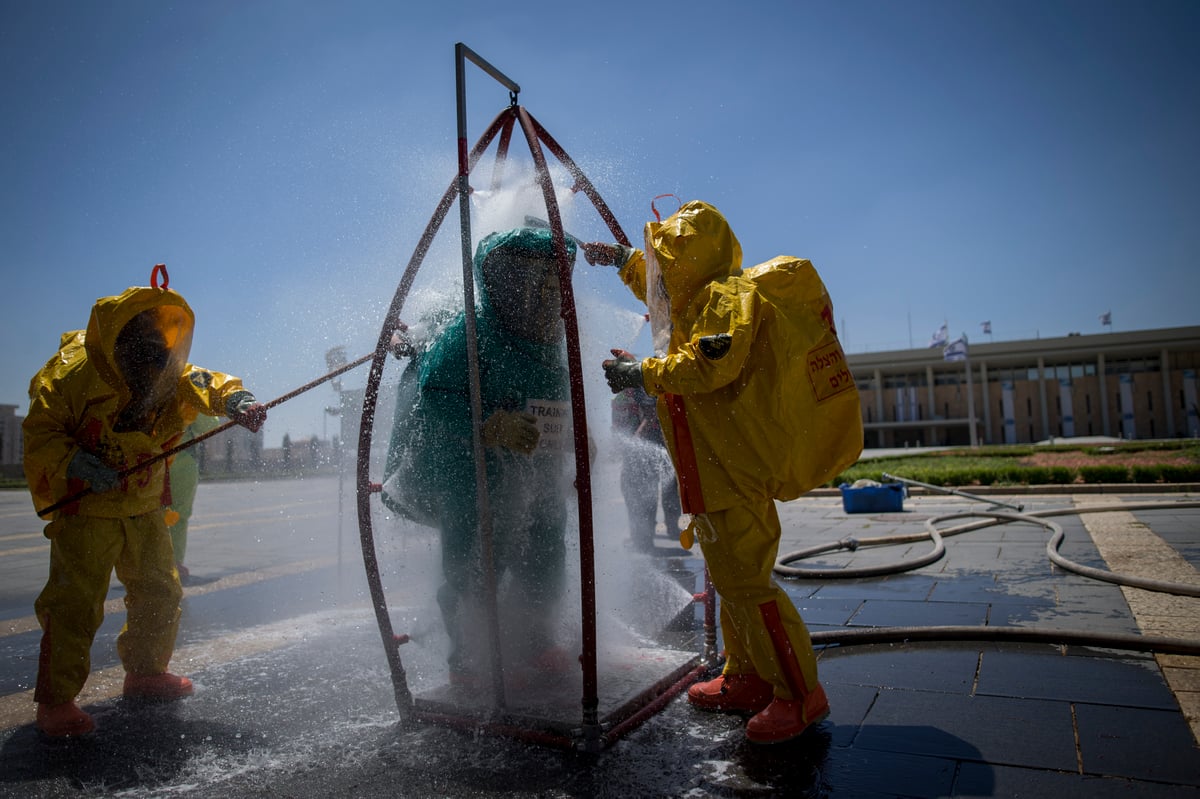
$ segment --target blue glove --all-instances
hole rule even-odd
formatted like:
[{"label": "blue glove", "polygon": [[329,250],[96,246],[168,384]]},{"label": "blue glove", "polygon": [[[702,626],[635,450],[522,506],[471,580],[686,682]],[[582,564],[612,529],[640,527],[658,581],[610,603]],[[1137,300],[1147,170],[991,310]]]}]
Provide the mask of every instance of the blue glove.
[{"label": "blue glove", "polygon": [[96,456],[84,450],[80,449],[69,463],[67,470],[67,477],[89,482],[92,493],[103,493],[113,490],[120,482],[117,471],[108,466]]},{"label": "blue glove", "polygon": [[603,361],[602,366],[605,373],[605,377],[612,393],[616,394],[627,388],[644,388],[641,363],[639,361],[622,358]]}]

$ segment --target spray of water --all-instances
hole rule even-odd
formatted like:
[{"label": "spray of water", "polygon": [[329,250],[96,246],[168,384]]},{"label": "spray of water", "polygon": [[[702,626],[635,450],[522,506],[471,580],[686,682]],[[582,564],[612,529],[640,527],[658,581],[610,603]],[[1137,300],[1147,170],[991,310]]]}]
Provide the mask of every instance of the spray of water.
[{"label": "spray of water", "polygon": [[[614,347],[636,350],[646,328],[643,314],[604,298],[603,282],[620,283],[613,271],[590,270],[579,255],[573,281],[580,336],[589,432],[595,453],[592,469],[595,569],[601,659],[618,657],[623,647],[654,645],[654,636],[693,601],[691,592],[647,557],[631,557],[627,543],[629,532],[619,484],[619,456],[610,429],[612,395],[603,380],[600,364]],[[436,597],[441,571],[435,531],[400,519],[384,518],[380,525],[381,568],[388,574],[389,598],[401,633],[408,629],[425,662],[427,654],[441,654],[447,646],[446,633],[437,634],[440,620]],[[491,232],[524,225],[526,215],[546,219],[545,199],[526,171],[516,168],[509,170],[509,181],[500,187],[474,191],[471,197],[472,231],[476,242]],[[406,303],[402,318],[420,329],[425,320],[445,318],[447,311],[462,308],[460,253],[422,268],[422,275]],[[567,584],[552,626],[559,643],[570,652],[580,651],[580,605],[578,522],[573,491],[567,496],[571,515],[567,533]],[[519,629],[530,613],[509,578],[500,583],[501,626],[507,630]],[[577,235],[581,207],[560,173],[555,190],[566,231]],[[373,440],[388,441],[392,408],[380,406]],[[504,635],[505,662],[522,661],[519,635]],[[572,459],[567,458],[563,481],[568,487],[574,479]],[[673,536],[675,520],[663,520]],[[486,630],[476,629],[479,640],[486,640]]]}]

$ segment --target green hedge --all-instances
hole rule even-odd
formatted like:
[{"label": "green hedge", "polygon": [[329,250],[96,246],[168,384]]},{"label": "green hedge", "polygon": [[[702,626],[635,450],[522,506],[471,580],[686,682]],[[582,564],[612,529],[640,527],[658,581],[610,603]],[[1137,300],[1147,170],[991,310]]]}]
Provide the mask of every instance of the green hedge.
[{"label": "green hedge", "polygon": [[[1185,483],[1200,482],[1200,448],[1193,439],[1179,442],[1153,442],[1141,444],[1116,444],[1107,447],[1033,446],[1025,445],[1010,447],[994,446],[864,460],[847,469],[829,485],[836,486],[862,479],[884,482],[884,473],[939,486],[1067,485],[1078,482],[1091,483]],[[1196,463],[1128,467],[1114,464],[1106,464],[1074,468],[1063,466],[1042,467],[1022,464],[1020,459],[1046,451],[1081,452],[1100,457],[1148,451],[1173,451]]]},{"label": "green hedge", "polygon": [[1113,465],[1080,466],[1079,473],[1084,483],[1127,483],[1131,481],[1130,470],[1127,466]]},{"label": "green hedge", "polygon": [[1173,465],[1167,464],[1159,467],[1164,482],[1175,483],[1183,483],[1200,482],[1200,464],[1195,464]]}]

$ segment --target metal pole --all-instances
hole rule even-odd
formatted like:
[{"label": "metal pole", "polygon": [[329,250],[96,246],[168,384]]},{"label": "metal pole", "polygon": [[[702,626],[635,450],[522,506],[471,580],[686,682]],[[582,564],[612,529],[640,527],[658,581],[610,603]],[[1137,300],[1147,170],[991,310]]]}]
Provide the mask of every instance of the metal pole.
[{"label": "metal pole", "polygon": [[489,651],[492,668],[493,699],[496,707],[503,708],[505,703],[497,592],[494,564],[493,532],[487,481],[485,454],[481,436],[483,422],[474,295],[469,196],[469,161],[467,153],[465,83],[465,58],[469,58],[491,75],[515,92],[520,88],[459,42],[456,46],[456,78],[458,157],[459,170],[457,178],[460,219],[465,327],[477,506],[477,522],[480,541],[490,645]]},{"label": "metal pole", "polygon": [[969,355],[965,358],[966,374],[967,405],[969,424],[969,441],[972,448],[978,447],[979,443],[976,427],[976,414],[972,383],[971,364]]},{"label": "metal pole", "polygon": [[[456,61],[458,65],[459,85],[461,91],[463,84],[461,80],[463,63],[464,58],[468,59],[481,68],[488,74],[515,94],[519,94],[521,90],[519,85],[513,81],[463,43],[459,42],[456,46]],[[465,132],[465,103],[459,103],[459,132],[461,137]],[[460,91],[459,95],[460,100],[464,98],[464,94]]]}]

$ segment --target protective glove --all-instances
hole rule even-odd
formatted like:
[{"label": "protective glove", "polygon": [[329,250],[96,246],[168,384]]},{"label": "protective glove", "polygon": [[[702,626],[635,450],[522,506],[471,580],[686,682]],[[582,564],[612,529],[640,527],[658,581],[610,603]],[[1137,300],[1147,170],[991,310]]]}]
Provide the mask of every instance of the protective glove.
[{"label": "protective glove", "polygon": [[482,440],[484,445],[488,447],[500,446],[526,454],[532,453],[538,445],[540,434],[535,417],[527,413],[513,411],[497,410],[484,423],[482,429]]},{"label": "protective glove", "polygon": [[596,242],[582,244],[585,258],[590,265],[613,266],[622,267],[629,259],[632,249],[621,244],[608,244]]},{"label": "protective glove", "polygon": [[390,338],[389,349],[395,358],[399,359],[405,357],[410,357],[416,354],[416,349],[415,344],[411,336],[408,332],[408,326],[402,322],[400,322]]},{"label": "protective glove", "polygon": [[120,482],[117,471],[108,466],[96,456],[80,448],[68,465],[67,472],[68,477],[82,480],[88,482],[93,493],[103,493],[113,490]]},{"label": "protective glove", "polygon": [[611,391],[615,394],[627,388],[638,387],[644,388],[641,363],[624,350],[610,350],[617,358],[606,360],[601,364],[605,373],[605,377]]},{"label": "protective glove", "polygon": [[264,404],[259,403],[250,391],[240,391],[228,399],[226,405],[227,415],[237,423],[253,432],[258,432],[267,418],[267,410]]},{"label": "protective glove", "polygon": [[690,517],[685,528],[680,531],[679,539],[681,547],[687,550],[691,550],[695,541],[699,540],[704,543],[715,543],[718,537],[715,528],[706,514],[695,514]]}]

